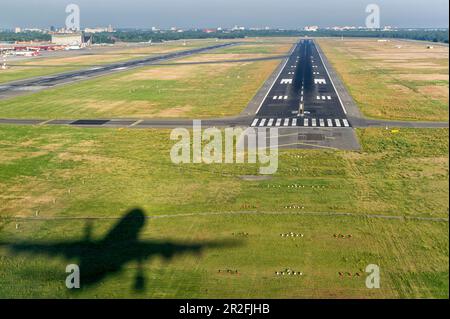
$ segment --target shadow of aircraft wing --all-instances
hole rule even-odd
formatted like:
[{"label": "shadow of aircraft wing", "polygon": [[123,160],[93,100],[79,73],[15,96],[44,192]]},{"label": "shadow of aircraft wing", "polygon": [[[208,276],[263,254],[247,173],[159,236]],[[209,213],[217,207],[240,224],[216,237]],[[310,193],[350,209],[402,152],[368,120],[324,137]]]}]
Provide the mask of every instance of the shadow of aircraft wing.
[{"label": "shadow of aircraft wing", "polygon": [[72,242],[48,243],[36,243],[22,242],[16,243],[4,242],[0,242],[0,247],[4,247],[12,253],[21,254],[46,255],[54,257],[58,256],[62,256],[68,259],[78,258],[81,255],[82,251],[86,249],[86,243],[79,241]]},{"label": "shadow of aircraft wing", "polygon": [[213,249],[237,247],[240,243],[233,241],[225,241],[186,243],[155,241],[143,241],[132,247],[130,252],[134,252],[138,258],[147,259],[151,258],[155,255],[160,256],[167,260],[170,260],[178,255],[191,254],[196,254],[200,255],[204,251],[208,249]]}]

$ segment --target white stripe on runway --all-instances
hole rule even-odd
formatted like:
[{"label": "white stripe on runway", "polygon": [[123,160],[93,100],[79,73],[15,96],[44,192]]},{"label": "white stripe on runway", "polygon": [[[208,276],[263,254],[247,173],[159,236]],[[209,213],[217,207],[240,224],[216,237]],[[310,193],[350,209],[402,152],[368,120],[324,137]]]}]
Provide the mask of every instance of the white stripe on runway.
[{"label": "white stripe on runway", "polygon": [[297,126],[297,120],[295,117],[292,122],[292,126]]},{"label": "white stripe on runway", "polygon": [[339,120],[340,119],[335,119],[335,122],[337,127],[341,127],[342,126]]},{"label": "white stripe on runway", "polygon": [[317,126],[317,120],[316,119],[312,119],[312,126],[315,127]]},{"label": "white stripe on runway", "polygon": [[319,119],[320,126],[323,127],[325,126],[325,123],[323,119]]},{"label": "white stripe on runway", "polygon": [[255,119],[251,125],[253,127],[255,127],[259,120],[260,119]]},{"label": "white stripe on runway", "polygon": [[309,126],[309,120],[308,119],[304,119],[304,126],[307,127]]},{"label": "white stripe on runway", "polygon": [[343,121],[345,127],[349,127],[350,126],[348,121],[346,120],[348,119],[345,119],[341,120]]},{"label": "white stripe on runway", "polygon": [[330,100],[331,100],[331,96],[327,96],[327,99]]},{"label": "white stripe on runway", "polygon": [[331,119],[327,119],[327,123],[328,127],[333,127],[333,121]]},{"label": "white stripe on runway", "polygon": [[282,120],[281,119],[277,119],[276,125],[277,127],[281,126],[281,122]]},{"label": "white stripe on runway", "polygon": [[269,127],[273,125],[274,119],[270,119],[268,123],[268,125]]},{"label": "white stripe on runway", "polygon": [[263,127],[265,124],[266,123],[266,119],[262,119],[262,120],[259,125],[261,127]]},{"label": "white stripe on runway", "polygon": [[285,119],[284,122],[284,126],[289,126],[289,119]]}]

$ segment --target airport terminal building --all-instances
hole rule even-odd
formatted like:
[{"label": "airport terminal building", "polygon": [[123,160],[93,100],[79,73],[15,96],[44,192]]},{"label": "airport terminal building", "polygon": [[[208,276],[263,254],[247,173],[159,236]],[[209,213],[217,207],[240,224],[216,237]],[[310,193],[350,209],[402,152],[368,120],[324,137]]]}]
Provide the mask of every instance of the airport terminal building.
[{"label": "airport terminal building", "polygon": [[52,34],[52,43],[57,45],[68,46],[78,46],[82,47],[84,46],[88,46],[92,44],[92,36],[86,34],[82,32],[79,32],[75,33],[70,33],[60,34],[58,33]]}]

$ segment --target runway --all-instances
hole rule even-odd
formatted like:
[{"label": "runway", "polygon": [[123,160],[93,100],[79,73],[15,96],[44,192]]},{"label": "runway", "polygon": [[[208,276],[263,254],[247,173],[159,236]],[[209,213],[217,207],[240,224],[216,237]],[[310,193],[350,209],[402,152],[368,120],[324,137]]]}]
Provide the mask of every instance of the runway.
[{"label": "runway", "polygon": [[251,125],[255,127],[337,127],[350,128],[351,124],[347,116],[347,111],[342,103],[320,54],[312,40],[301,40],[294,49],[290,57],[286,62],[280,73],[257,111],[256,116]]}]

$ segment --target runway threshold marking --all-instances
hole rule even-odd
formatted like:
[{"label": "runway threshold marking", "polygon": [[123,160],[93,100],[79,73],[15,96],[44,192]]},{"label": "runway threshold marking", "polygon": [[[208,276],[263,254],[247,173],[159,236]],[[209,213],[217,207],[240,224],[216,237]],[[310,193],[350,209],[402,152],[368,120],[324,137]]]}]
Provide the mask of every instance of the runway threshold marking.
[{"label": "runway threshold marking", "polygon": [[252,121],[251,127],[270,127],[274,126],[279,127],[318,127],[316,126],[325,127],[333,127],[337,128],[346,127],[350,127],[349,122],[345,119],[318,119],[314,118],[308,119],[309,118],[301,119],[295,117],[292,118],[257,118]]}]

